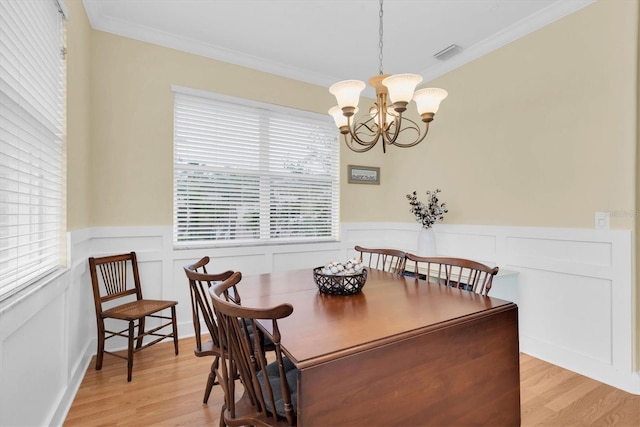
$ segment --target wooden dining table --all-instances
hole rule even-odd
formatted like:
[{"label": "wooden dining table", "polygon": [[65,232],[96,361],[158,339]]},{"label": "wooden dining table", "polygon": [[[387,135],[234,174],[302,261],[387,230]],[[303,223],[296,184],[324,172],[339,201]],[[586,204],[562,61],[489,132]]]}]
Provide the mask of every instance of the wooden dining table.
[{"label": "wooden dining table", "polygon": [[514,303],[426,281],[368,268],[368,276],[362,292],[350,296],[329,295],[318,292],[311,268],[243,277],[238,289],[245,307],[264,308],[288,302],[295,309],[290,316],[279,321],[283,349],[299,370],[297,416],[298,426],[452,426],[457,425],[516,426],[520,424],[520,395],[518,329],[518,309]]}]

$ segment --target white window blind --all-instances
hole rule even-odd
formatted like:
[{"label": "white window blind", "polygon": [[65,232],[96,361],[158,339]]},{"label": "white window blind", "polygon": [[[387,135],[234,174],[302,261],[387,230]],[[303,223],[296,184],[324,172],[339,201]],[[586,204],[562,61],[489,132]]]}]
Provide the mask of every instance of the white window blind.
[{"label": "white window blind", "polygon": [[8,296],[61,266],[61,253],[64,244],[63,235],[63,110],[64,43],[63,16],[64,5],[61,0],[1,0],[0,5],[0,298]]},{"label": "white window blind", "polygon": [[216,243],[243,244],[337,240],[339,219],[339,150],[337,134],[330,116],[311,113],[189,90],[185,88],[175,88],[174,127],[174,244],[189,246]]}]

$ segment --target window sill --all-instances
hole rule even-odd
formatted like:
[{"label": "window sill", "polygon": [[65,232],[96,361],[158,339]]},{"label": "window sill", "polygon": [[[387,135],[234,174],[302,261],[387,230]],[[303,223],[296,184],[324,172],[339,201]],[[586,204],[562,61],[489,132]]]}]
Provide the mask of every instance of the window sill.
[{"label": "window sill", "polygon": [[60,267],[37,280],[24,286],[10,291],[0,296],[0,314],[15,308],[33,297],[36,293],[41,292],[44,288],[48,288],[56,283],[69,269],[65,267]]}]

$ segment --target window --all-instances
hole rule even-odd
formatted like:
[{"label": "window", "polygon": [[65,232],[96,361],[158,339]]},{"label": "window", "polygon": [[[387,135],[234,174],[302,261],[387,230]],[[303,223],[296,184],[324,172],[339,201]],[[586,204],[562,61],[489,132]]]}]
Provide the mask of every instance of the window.
[{"label": "window", "polygon": [[62,254],[64,245],[63,136],[64,39],[63,22],[64,5],[61,0],[24,1],[20,0],[1,0],[0,8],[0,298],[7,297],[62,266]]},{"label": "window", "polygon": [[174,244],[187,246],[217,244],[244,244],[338,240],[339,184],[339,150],[337,132],[329,116],[220,96],[184,88],[175,88],[174,133]]}]

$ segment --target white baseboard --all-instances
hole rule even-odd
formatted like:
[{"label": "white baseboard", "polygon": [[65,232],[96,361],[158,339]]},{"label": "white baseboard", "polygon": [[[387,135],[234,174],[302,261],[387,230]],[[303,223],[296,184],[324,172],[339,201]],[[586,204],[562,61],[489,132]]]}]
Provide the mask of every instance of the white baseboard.
[{"label": "white baseboard", "polygon": [[71,407],[71,406],[84,378],[84,376],[95,353],[92,349],[96,345],[90,346],[95,343],[89,342],[80,358],[79,362],[73,374],[70,378],[68,384],[60,401],[51,417],[50,426],[62,426]]}]

